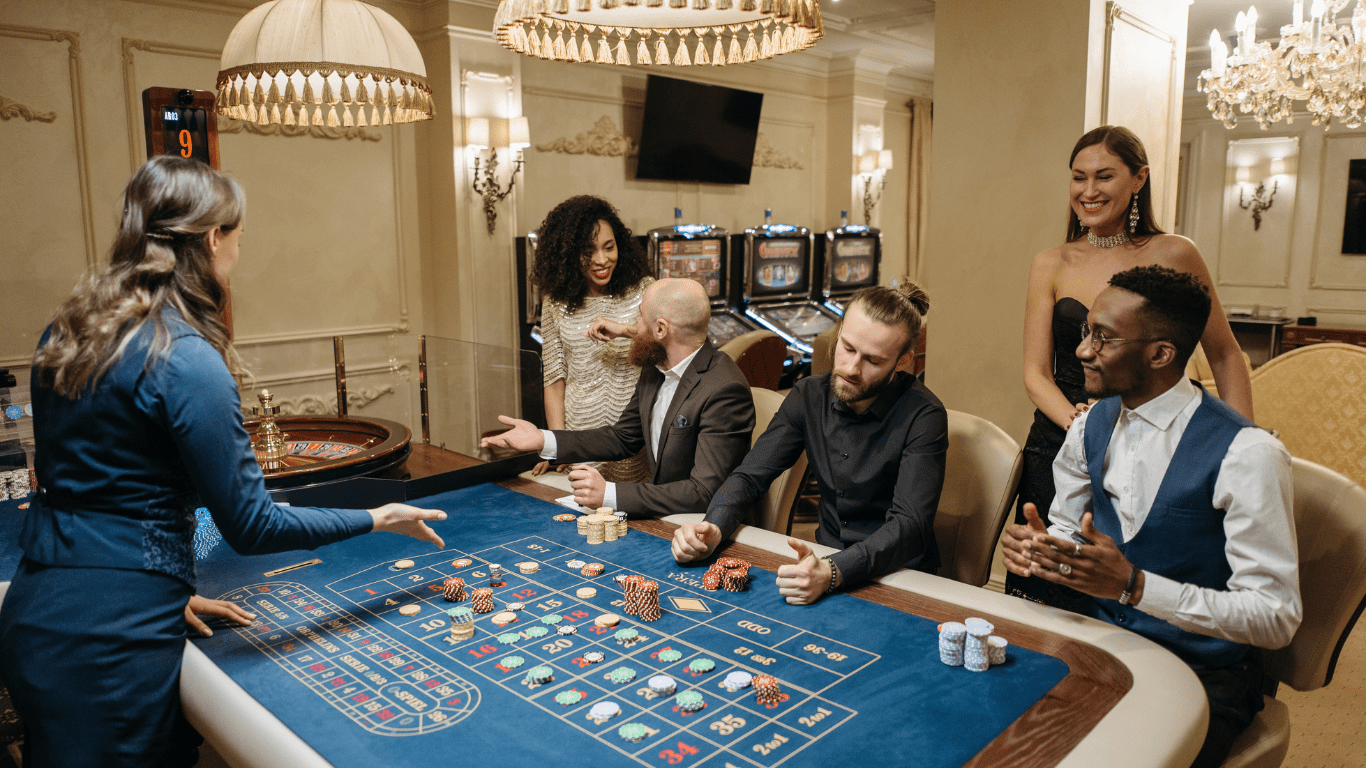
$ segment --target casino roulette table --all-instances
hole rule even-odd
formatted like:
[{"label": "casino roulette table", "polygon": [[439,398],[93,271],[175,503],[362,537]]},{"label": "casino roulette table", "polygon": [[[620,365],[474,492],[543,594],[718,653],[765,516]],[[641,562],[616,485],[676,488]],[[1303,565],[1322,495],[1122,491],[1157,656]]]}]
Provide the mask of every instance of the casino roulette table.
[{"label": "casino roulette table", "polygon": [[[296,487],[379,473],[403,463],[409,455],[411,432],[405,425],[382,419],[303,416],[299,417],[274,417],[274,423],[283,433],[287,454],[273,467],[263,467],[267,487],[271,489]],[[248,434],[257,435],[261,420],[251,420],[244,423]]]},{"label": "casino roulette table", "polygon": [[[679,567],[671,559],[666,538],[677,521],[632,521],[630,534],[620,541],[588,546],[571,522],[552,522],[554,490],[515,479],[507,483],[541,498],[486,484],[415,501],[451,513],[437,528],[448,544],[444,551],[397,536],[367,536],[316,550],[242,559],[223,546],[200,563],[200,594],[240,601],[259,614],[257,626],[240,630],[225,627],[188,645],[181,687],[188,717],[230,764],[239,766],[424,765],[475,761],[523,764],[775,766],[880,762],[889,765],[1188,765],[1204,735],[1205,699],[1196,679],[1173,655],[1124,630],[923,574],[899,572],[849,595],[834,595],[813,606],[788,606],[776,595],[770,570],[791,558],[783,536],[745,528],[722,553],[754,562],[750,590],[734,594],[701,589],[702,567]],[[944,666],[937,659],[935,624],[983,615],[1012,643],[1007,664],[979,674]],[[437,585],[451,574],[483,587],[490,562],[503,565],[505,585],[494,592],[498,610],[520,601],[515,623],[493,627],[490,614],[477,616],[475,637],[452,640]],[[613,577],[630,572],[660,581],[662,620],[648,623],[626,614],[616,628],[597,628],[591,618],[620,609],[621,592]],[[786,697],[774,707],[756,703],[753,688],[729,691],[719,684],[731,670],[776,676]],[[644,682],[658,673],[674,677],[678,693],[696,691],[706,703],[700,711],[682,712],[673,697],[651,696]],[[555,680],[537,688],[525,684],[527,669],[550,666]],[[567,564],[577,559],[604,564],[602,575],[586,577]],[[617,733],[625,723],[644,725],[644,740],[627,743]],[[621,712],[600,722],[589,712],[608,701]],[[613,640],[620,628],[638,629],[639,640],[628,646]],[[637,673],[629,683],[615,682],[610,674],[625,666]],[[521,574],[517,562],[536,562],[536,573]],[[597,589],[593,598],[576,597],[585,584]]]}]

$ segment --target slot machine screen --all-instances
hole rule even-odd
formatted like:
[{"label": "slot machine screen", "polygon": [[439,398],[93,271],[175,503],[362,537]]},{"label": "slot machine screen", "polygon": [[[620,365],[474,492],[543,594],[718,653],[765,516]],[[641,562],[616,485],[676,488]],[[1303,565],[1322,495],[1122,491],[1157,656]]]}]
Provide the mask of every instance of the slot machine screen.
[{"label": "slot machine screen", "polygon": [[808,264],[807,239],[763,238],[754,240],[754,254],[751,262],[750,295],[754,298],[759,298],[807,292],[809,286],[808,277],[806,273]]},{"label": "slot machine screen", "polygon": [[876,268],[877,240],[873,238],[855,238],[846,237],[833,240],[830,289],[834,291],[842,291],[875,284],[877,280]]},{"label": "slot machine screen", "polygon": [[716,300],[724,297],[722,279],[722,240],[715,238],[660,240],[658,244],[658,278],[687,278],[695,280],[703,286],[710,300]]}]

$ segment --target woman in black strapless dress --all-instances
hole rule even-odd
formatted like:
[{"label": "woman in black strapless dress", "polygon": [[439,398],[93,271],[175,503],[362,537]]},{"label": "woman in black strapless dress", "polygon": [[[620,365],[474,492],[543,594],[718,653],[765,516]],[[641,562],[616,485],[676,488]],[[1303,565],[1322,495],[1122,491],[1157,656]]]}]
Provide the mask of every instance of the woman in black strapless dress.
[{"label": "woman in black strapless dress", "polygon": [[[1024,451],[1024,464],[1014,522],[1025,525],[1024,504],[1033,504],[1045,525],[1054,495],[1052,465],[1073,419],[1088,406],[1084,371],[1075,353],[1089,306],[1114,274],[1133,267],[1156,264],[1197,275],[1211,290],[1213,309],[1201,342],[1213,370],[1220,397],[1248,418],[1252,418],[1251,386],[1242,355],[1213,289],[1209,272],[1194,244],[1184,237],[1162,233],[1153,219],[1147,154],[1137,136],[1123,127],[1103,126],[1085,134],[1075,146],[1069,163],[1072,173],[1068,232],[1064,244],[1036,255],[1031,268],[1025,314],[1024,375],[1026,390],[1037,408]],[[1078,605],[1079,593],[1043,580],[1007,574],[1006,593],[1065,608]]]}]

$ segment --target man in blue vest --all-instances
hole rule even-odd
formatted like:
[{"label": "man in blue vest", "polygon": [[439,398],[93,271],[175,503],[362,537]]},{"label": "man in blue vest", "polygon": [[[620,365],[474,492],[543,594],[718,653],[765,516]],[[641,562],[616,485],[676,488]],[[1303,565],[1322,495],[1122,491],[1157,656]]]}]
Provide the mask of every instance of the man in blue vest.
[{"label": "man in blue vest", "polygon": [[1053,466],[1057,493],[1050,511],[1052,526],[1045,530],[1032,504],[1025,507],[1027,525],[1012,525],[1004,539],[1006,567],[1013,573],[1066,585],[1090,596],[1084,611],[1093,617],[1139,633],[1178,655],[1197,673],[1209,697],[1210,721],[1205,743],[1193,766],[1219,766],[1262,704],[1260,648],[1276,649],[1289,643],[1302,620],[1289,455],[1278,441],[1184,377],[1184,367],[1206,327],[1211,308],[1210,293],[1195,275],[1147,265],[1116,274],[1090,310],[1076,354],[1083,363],[1088,394],[1100,400],[1073,422]]}]

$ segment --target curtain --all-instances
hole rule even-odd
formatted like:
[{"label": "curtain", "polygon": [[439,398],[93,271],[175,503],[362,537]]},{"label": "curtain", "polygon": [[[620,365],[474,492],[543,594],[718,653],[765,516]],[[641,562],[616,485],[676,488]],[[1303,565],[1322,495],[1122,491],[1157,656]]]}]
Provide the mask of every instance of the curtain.
[{"label": "curtain", "polygon": [[911,123],[907,197],[907,239],[910,275],[918,282],[923,284],[921,267],[927,241],[930,180],[930,163],[932,140],[932,100],[917,98],[907,103],[911,110]]}]

